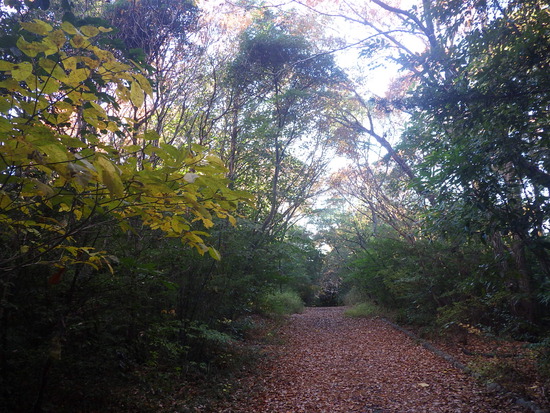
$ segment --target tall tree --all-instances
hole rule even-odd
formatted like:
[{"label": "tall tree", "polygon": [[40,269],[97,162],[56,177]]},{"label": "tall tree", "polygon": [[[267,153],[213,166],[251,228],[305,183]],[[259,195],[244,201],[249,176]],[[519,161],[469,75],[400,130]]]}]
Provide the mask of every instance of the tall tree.
[{"label": "tall tree", "polygon": [[243,168],[252,166],[245,160],[251,155],[259,156],[263,164],[261,172],[254,178],[262,196],[258,200],[262,232],[274,234],[279,224],[283,229],[295,213],[313,194],[313,190],[326,162],[325,158],[330,141],[327,132],[329,115],[338,97],[338,90],[345,79],[334,63],[331,57],[316,51],[303,36],[293,33],[283,20],[266,13],[246,30],[243,34],[239,53],[232,65],[229,79],[233,92],[233,117],[231,126],[229,151],[227,155],[230,172],[236,180],[248,173]]}]

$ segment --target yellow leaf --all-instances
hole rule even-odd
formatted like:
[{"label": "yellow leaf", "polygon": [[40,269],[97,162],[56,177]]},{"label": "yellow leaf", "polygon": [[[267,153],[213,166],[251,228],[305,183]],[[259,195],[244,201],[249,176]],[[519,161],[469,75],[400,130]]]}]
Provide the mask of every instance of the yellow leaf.
[{"label": "yellow leaf", "polygon": [[14,65],[13,63],[4,60],[0,60],[0,71],[10,71]]},{"label": "yellow leaf", "polygon": [[59,47],[48,37],[47,37],[42,40],[41,44],[42,44],[44,48],[44,52],[46,56],[51,55],[59,51]]},{"label": "yellow leaf", "polygon": [[61,81],[65,81],[67,77],[66,73],[65,72],[59,64],[49,59],[40,59],[39,61],[39,65],[47,71],[48,71],[49,75],[56,79],[60,80]]},{"label": "yellow leaf", "polygon": [[94,37],[98,35],[100,32],[98,28],[94,26],[87,25],[85,26],[80,27],[80,31],[86,36],[90,38],[90,37]]},{"label": "yellow leaf", "polygon": [[81,56],[81,61],[87,65],[89,69],[95,69],[99,68],[101,63],[100,60],[93,59],[89,57],[85,56]]},{"label": "yellow leaf", "polygon": [[78,33],[78,31],[70,22],[66,21],[65,21],[61,24],[61,28],[67,33],[72,35]]},{"label": "yellow leaf", "polygon": [[83,36],[79,34],[73,36],[70,42],[71,45],[76,48],[86,48],[90,46],[90,42]]},{"label": "yellow leaf", "polygon": [[63,60],[63,65],[65,69],[71,71],[76,70],[77,61],[78,61],[76,57],[69,57]]},{"label": "yellow leaf", "polygon": [[45,94],[52,94],[58,92],[60,87],[60,83],[56,80],[52,78],[45,77],[45,80],[43,76],[43,78],[44,82],[42,83],[41,88],[41,92]]},{"label": "yellow leaf", "polygon": [[142,106],[144,102],[144,93],[142,89],[139,85],[137,81],[133,81],[131,85],[130,94],[130,98],[132,103],[138,108]]},{"label": "yellow leaf", "polygon": [[49,71],[50,70],[57,66],[59,64],[55,61],[47,58],[40,58],[38,62],[39,62],[39,66]]},{"label": "yellow leaf", "polygon": [[211,247],[209,247],[208,250],[209,253],[212,258],[218,261],[222,260],[221,259],[221,255],[215,248]]},{"label": "yellow leaf", "polygon": [[196,247],[198,251],[201,255],[204,255],[205,252],[209,251],[209,247],[202,243],[198,243],[197,245],[196,243]]},{"label": "yellow leaf", "polygon": [[210,228],[214,226],[214,224],[211,220],[206,218],[202,218],[203,225],[207,228]]},{"label": "yellow leaf", "polygon": [[107,118],[107,114],[104,109],[103,107],[93,101],[89,103],[95,108],[98,113],[98,115],[102,116],[103,118]]},{"label": "yellow leaf", "polygon": [[31,63],[27,62],[20,62],[22,63],[14,64],[11,70],[12,77],[16,80],[21,81],[27,79],[32,73],[33,68]]},{"label": "yellow leaf", "polygon": [[114,56],[111,52],[107,51],[95,46],[91,47],[91,49],[94,53],[101,61],[108,62],[113,61],[115,60]]},{"label": "yellow leaf", "polygon": [[55,106],[56,108],[62,111],[72,111],[73,109],[73,105],[70,103],[66,101],[60,101],[55,104]]},{"label": "yellow leaf", "polygon": [[134,74],[134,77],[138,82],[141,87],[145,93],[151,97],[153,96],[153,92],[149,81],[141,74],[137,73],[138,74]]},{"label": "yellow leaf", "polygon": [[130,100],[130,94],[129,90],[124,86],[125,85],[119,84],[116,90],[117,97],[124,101],[126,101]]},{"label": "yellow leaf", "polygon": [[36,57],[37,54],[47,49],[46,46],[36,42],[28,43],[23,37],[19,37],[15,45],[25,54],[30,57]]},{"label": "yellow leaf", "polygon": [[68,76],[67,75],[66,83],[71,86],[76,86],[87,79],[88,78],[90,74],[90,70],[86,68],[80,68],[70,72]]},{"label": "yellow leaf", "polygon": [[174,231],[174,232],[178,233],[178,234],[189,230],[189,225],[186,224],[182,219],[182,218],[176,215],[172,217],[171,222],[171,226]]},{"label": "yellow leaf", "polygon": [[102,182],[109,190],[111,194],[119,197],[123,196],[124,189],[123,185],[118,168],[116,168],[114,164],[104,156],[99,153],[96,160],[94,163],[95,168],[100,172],[100,178]]},{"label": "yellow leaf", "polygon": [[58,49],[62,47],[65,43],[67,39],[63,31],[58,29],[52,32],[48,35],[48,38]]},{"label": "yellow leaf", "polygon": [[0,193],[0,209],[5,209],[12,204],[12,201],[10,197],[5,193]]},{"label": "yellow leaf", "polygon": [[53,27],[49,24],[43,21],[36,19],[35,18],[33,22],[21,22],[20,24],[25,30],[35,34],[42,35],[46,35],[53,30]]},{"label": "yellow leaf", "polygon": [[67,212],[71,210],[71,209],[67,204],[63,203],[62,202],[59,206],[59,212]]},{"label": "yellow leaf", "polygon": [[115,132],[119,131],[119,127],[118,126],[115,122],[109,121],[107,125],[106,129],[111,132]]}]

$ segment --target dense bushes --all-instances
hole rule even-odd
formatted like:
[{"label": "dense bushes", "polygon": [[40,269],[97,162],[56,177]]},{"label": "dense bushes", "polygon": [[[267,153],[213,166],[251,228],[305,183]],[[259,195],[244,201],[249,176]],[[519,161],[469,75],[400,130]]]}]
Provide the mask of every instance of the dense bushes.
[{"label": "dense bushes", "polygon": [[266,296],[261,304],[261,308],[265,314],[284,315],[297,313],[301,313],[304,309],[304,305],[301,299],[297,293],[293,291],[287,291],[283,292],[273,293]]},{"label": "dense bushes", "polygon": [[[400,317],[405,322],[438,326],[444,328],[455,323],[472,324],[494,334],[505,334],[519,338],[535,339],[536,332],[548,316],[548,310],[544,298],[546,293],[543,284],[533,284],[533,296],[537,298],[537,320],[524,319],[515,305],[524,297],[505,281],[510,274],[502,274],[503,262],[495,260],[493,252],[486,243],[473,241],[456,244],[442,240],[418,240],[411,242],[395,238],[373,238],[365,251],[358,253],[354,265],[354,270],[346,280],[368,298],[386,307],[399,310]],[[499,260],[512,260],[509,255]]]},{"label": "dense bushes", "polygon": [[[257,309],[272,314],[287,314],[303,310],[303,299],[291,288],[297,284],[306,287],[304,280],[297,281],[293,273],[281,274],[273,253],[283,261],[297,259],[302,252],[279,243],[258,251],[246,243],[247,236],[228,226],[214,232],[224,253],[224,261],[199,256],[194,251],[182,249],[178,241],[161,237],[154,231],[142,231],[138,238],[114,230],[110,235],[111,250],[118,258],[115,274],[93,270],[89,266],[67,271],[59,283],[49,284],[41,267],[31,267],[23,270],[10,298],[13,307],[8,310],[4,325],[3,362],[1,406],[7,411],[31,411],[34,405],[55,406],[56,411],[73,411],[76,402],[81,409],[103,409],[117,404],[116,387],[137,381],[153,389],[164,384],[166,377],[212,374],[232,365],[232,343],[243,338],[252,326],[249,318]],[[285,255],[284,250],[293,252],[294,256]],[[282,287],[284,293],[274,293]]]}]

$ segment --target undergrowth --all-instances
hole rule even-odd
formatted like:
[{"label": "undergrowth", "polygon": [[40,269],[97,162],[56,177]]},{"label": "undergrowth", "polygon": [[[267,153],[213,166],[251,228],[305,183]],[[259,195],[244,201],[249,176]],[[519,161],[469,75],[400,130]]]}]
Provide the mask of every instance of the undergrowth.
[{"label": "undergrowth", "polygon": [[363,302],[355,305],[349,309],[345,310],[344,315],[349,317],[362,318],[369,318],[382,316],[386,315],[384,311],[381,307],[376,304],[372,302]]},{"label": "undergrowth", "polygon": [[285,291],[270,294],[265,297],[261,305],[262,312],[267,315],[273,315],[278,316],[299,313],[303,312],[304,308],[304,303],[296,292],[292,291]]}]

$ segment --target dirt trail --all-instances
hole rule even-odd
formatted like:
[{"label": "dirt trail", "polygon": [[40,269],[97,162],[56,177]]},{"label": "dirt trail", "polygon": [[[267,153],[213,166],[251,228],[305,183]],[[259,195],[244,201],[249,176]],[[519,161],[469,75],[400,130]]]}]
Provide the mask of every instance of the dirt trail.
[{"label": "dirt trail", "polygon": [[241,392],[237,392],[231,406],[219,411],[256,413],[267,412],[281,413],[360,412],[366,413],[413,412],[524,412],[505,397],[489,392],[472,378],[453,367],[450,363],[433,354],[402,333],[380,320],[354,319],[343,317],[343,308],[312,308],[299,315],[294,315],[281,332],[282,343],[269,346],[267,350],[271,357],[254,372]]}]

